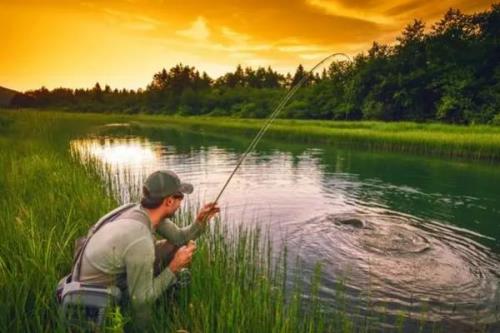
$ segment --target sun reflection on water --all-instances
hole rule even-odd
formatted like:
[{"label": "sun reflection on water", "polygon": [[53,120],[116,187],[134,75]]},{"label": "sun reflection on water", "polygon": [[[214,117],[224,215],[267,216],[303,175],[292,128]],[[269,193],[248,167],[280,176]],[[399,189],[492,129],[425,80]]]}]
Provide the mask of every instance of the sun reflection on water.
[{"label": "sun reflection on water", "polygon": [[156,170],[160,169],[163,164],[162,157],[166,154],[166,150],[165,146],[154,143],[145,138],[137,137],[122,138],[104,137],[74,140],[70,142],[71,153],[88,164],[91,160],[103,166],[96,171],[105,179],[111,193],[118,196],[119,202],[129,202],[137,199],[143,181],[147,175]]}]

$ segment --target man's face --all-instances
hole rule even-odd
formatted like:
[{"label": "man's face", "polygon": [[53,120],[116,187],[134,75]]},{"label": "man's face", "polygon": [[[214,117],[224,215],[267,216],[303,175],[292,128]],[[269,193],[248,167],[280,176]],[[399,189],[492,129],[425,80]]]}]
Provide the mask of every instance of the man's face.
[{"label": "man's face", "polygon": [[168,197],[165,203],[166,205],[166,217],[169,218],[174,216],[176,212],[180,207],[181,206],[184,195],[181,193],[177,193],[173,195]]}]

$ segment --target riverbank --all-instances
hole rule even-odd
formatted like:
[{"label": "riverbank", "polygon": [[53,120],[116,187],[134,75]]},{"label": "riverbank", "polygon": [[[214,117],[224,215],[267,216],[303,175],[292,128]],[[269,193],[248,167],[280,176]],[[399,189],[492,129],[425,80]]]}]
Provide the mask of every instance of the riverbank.
[{"label": "riverbank", "polygon": [[[492,162],[500,162],[500,126],[479,125],[463,126],[432,123],[428,124],[404,122],[377,122],[361,121],[355,122],[292,120],[277,119],[270,128],[267,135],[274,137],[290,140],[296,139],[302,141],[324,143],[344,147],[349,147],[379,151],[389,151],[449,158],[476,160],[482,160]],[[266,120],[205,117],[186,117],[174,116],[98,114],[67,113],[51,111],[41,111],[58,117],[76,119],[85,119],[89,121],[124,122],[138,125],[159,126],[174,124],[199,130],[221,129],[232,132],[253,134],[261,128]],[[31,110],[23,110],[20,112],[35,112]]]},{"label": "riverbank", "polygon": [[[345,147],[354,147],[362,149],[397,152],[464,159],[494,161],[500,161],[500,127],[483,125],[473,126],[463,126],[436,124],[422,124],[405,122],[391,123],[361,121],[357,122],[288,120],[277,119],[270,128],[268,135],[275,137],[284,137],[290,140],[295,139],[312,143],[316,142]],[[179,124],[187,126],[195,126],[199,128],[219,128],[232,131],[257,131],[264,124],[264,120],[196,117],[185,118],[181,117],[165,117],[137,116],[138,121],[156,121]]]},{"label": "riverbank", "polygon": [[[0,125],[0,214],[0,332],[62,332],[67,331],[58,318],[53,292],[57,281],[70,271],[74,240],[85,233],[98,217],[117,205],[92,165],[82,165],[70,155],[68,144],[70,139],[83,133],[93,125],[105,123],[95,116],[72,117],[68,114],[25,113],[1,114]],[[264,241],[265,235],[258,230],[236,230],[230,238],[225,223],[221,221],[200,239],[196,256],[192,266],[192,281],[189,288],[183,290],[178,301],[173,303],[165,299],[156,304],[153,324],[156,331],[221,332],[297,332],[350,331],[353,326],[348,314],[340,314],[326,320],[316,295],[317,289],[311,291],[306,307],[298,289],[291,293],[286,292],[287,280],[284,267],[285,249],[281,260],[271,260],[271,244]],[[132,320],[129,314],[115,309],[108,318],[107,332],[120,332]],[[191,209],[183,217],[189,219]]]}]

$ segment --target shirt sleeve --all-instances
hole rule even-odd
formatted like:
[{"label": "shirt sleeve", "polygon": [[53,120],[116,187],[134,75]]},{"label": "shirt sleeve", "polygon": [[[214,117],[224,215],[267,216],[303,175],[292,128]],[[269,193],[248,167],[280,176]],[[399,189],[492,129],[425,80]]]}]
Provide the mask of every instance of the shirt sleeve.
[{"label": "shirt sleeve", "polygon": [[168,219],[163,219],[159,224],[157,228],[157,232],[171,243],[177,246],[185,245],[188,241],[193,240],[200,236],[203,232],[205,230],[205,226],[201,223],[195,221],[188,226],[181,228]]},{"label": "shirt sleeve", "polygon": [[158,298],[175,280],[175,276],[167,266],[157,277],[153,278],[153,266],[155,258],[154,251],[154,243],[146,237],[142,237],[129,245],[125,251],[124,259],[126,267],[127,283],[131,301],[134,307],[141,306],[146,303],[150,303]]}]

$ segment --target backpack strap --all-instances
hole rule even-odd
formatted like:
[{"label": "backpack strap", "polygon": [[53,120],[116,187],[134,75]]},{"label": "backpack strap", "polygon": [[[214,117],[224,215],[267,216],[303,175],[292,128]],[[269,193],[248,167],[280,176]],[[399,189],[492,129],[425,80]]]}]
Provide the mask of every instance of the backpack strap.
[{"label": "backpack strap", "polygon": [[91,238],[101,227],[110,222],[115,220],[124,213],[129,210],[137,204],[134,203],[128,203],[117,208],[108,213],[102,217],[91,227],[80,248],[78,252],[75,256],[75,259],[71,276],[71,281],[79,281],[81,272],[81,266],[83,254],[86,247],[88,243]]}]

